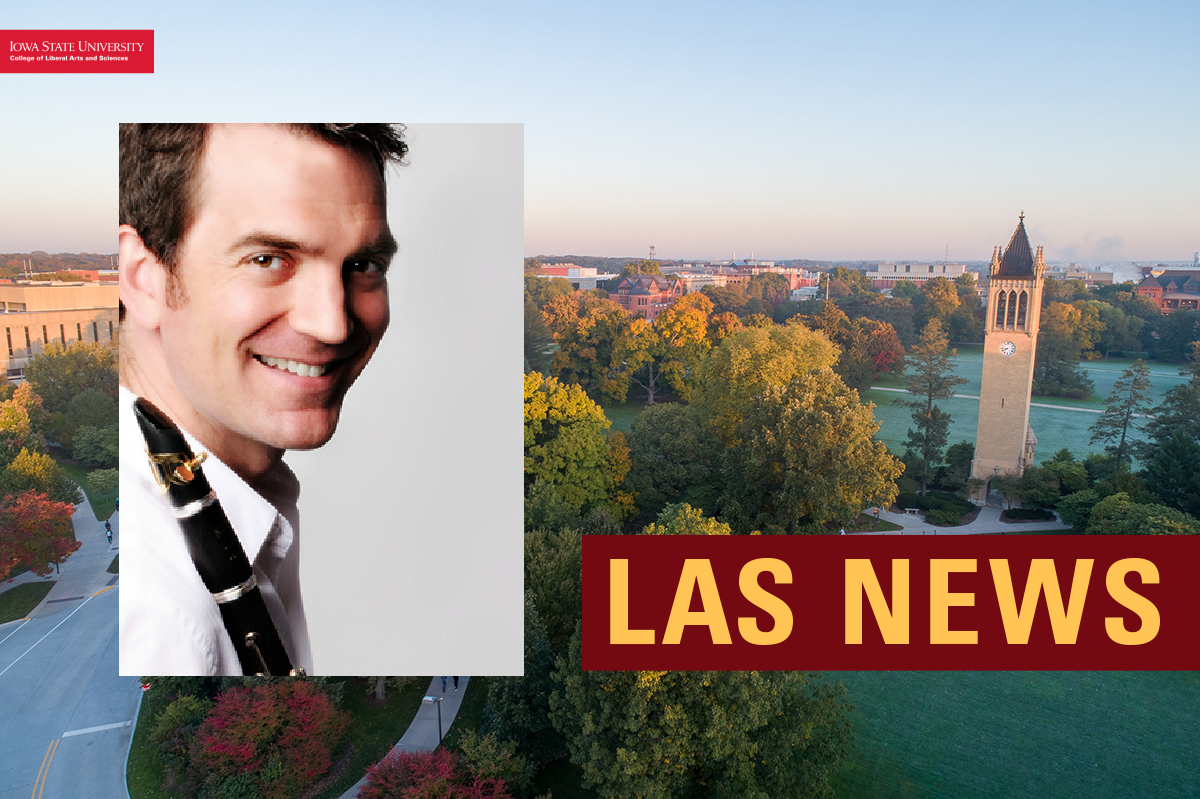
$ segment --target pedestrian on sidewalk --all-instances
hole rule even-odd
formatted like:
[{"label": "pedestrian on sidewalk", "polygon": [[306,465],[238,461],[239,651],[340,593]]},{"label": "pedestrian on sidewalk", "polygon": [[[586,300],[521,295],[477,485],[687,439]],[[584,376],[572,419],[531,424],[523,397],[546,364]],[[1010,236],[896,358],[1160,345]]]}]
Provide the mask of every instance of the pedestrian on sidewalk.
[{"label": "pedestrian on sidewalk", "polygon": [[459,688],[459,676],[453,676],[452,681],[453,679],[454,690],[457,692]]},{"label": "pedestrian on sidewalk", "polygon": [[448,680],[447,676],[441,676],[442,690],[443,695],[446,691],[447,685],[447,680]]},{"label": "pedestrian on sidewalk", "polygon": [[108,543],[112,544],[112,529],[110,521],[106,519],[105,523],[105,527]]}]

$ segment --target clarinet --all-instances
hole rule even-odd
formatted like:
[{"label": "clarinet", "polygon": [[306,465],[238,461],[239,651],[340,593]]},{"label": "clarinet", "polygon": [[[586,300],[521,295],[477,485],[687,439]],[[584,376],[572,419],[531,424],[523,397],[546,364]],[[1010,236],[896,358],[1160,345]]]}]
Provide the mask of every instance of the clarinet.
[{"label": "clarinet", "polygon": [[235,646],[243,674],[261,676],[303,676],[304,669],[294,669],[266,607],[248,558],[208,482],[199,468],[207,453],[195,456],[178,428],[149,401],[139,398],[134,405],[136,417],[147,446],[147,453],[156,481],[167,496],[184,535],[187,547],[197,571],[219,608],[225,627]]}]

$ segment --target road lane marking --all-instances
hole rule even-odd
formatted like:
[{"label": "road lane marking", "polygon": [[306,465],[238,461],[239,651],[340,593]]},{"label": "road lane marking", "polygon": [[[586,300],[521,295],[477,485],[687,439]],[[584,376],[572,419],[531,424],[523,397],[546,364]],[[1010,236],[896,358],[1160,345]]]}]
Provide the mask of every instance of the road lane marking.
[{"label": "road lane marking", "polygon": [[132,725],[132,721],[125,721],[75,730],[64,732],[61,736],[62,738],[80,735],[113,729],[130,726]]},{"label": "road lane marking", "polygon": [[2,670],[0,670],[0,677],[4,674],[14,665],[43,641],[89,602],[94,597],[88,597],[74,610],[34,644]]},{"label": "road lane marking", "polygon": [[18,631],[24,626],[32,619],[24,618],[22,624],[17,626],[12,632],[3,639],[0,639],[0,644],[2,644]]},{"label": "road lane marking", "polygon": [[31,799],[40,799],[45,786],[45,781],[58,744],[61,739],[55,739],[49,746],[37,779],[34,785]]},{"label": "road lane marking", "polygon": [[91,595],[92,597],[97,596],[111,589],[115,583],[113,582],[118,578],[115,574],[113,578],[108,586],[96,592]]}]

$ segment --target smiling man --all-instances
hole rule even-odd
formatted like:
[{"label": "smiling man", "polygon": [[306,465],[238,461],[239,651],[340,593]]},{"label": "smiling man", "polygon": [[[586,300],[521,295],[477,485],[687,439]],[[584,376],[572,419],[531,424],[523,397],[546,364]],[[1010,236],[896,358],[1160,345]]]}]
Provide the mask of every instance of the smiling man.
[{"label": "smiling man", "polygon": [[398,128],[385,125],[121,125],[119,256],[120,260],[123,498],[120,669],[121,674],[239,674],[240,664],[215,602],[196,572],[173,511],[138,457],[144,449],[130,408],[137,396],[148,400],[181,429],[194,451],[208,453],[203,469],[253,567],[258,586],[293,665],[312,668],[298,575],[297,482],[281,458],[286,450],[319,448],[333,436],[345,394],[373,355],[390,320],[386,271],[397,246],[386,221],[385,170],[407,153]]}]

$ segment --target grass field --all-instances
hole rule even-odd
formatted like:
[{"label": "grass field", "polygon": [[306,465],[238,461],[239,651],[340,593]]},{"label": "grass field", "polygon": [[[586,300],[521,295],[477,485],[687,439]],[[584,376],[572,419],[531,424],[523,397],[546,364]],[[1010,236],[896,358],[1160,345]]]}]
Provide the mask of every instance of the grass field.
[{"label": "grass field", "polygon": [[44,599],[54,585],[55,581],[22,583],[0,592],[0,624],[24,618]]},{"label": "grass field", "polygon": [[[1060,450],[1067,447],[1080,460],[1093,451],[1102,451],[1102,446],[1089,444],[1090,428],[1122,371],[1132,365],[1133,359],[1114,359],[1080,362],[1097,388],[1091,398],[1079,400],[1033,396],[1029,422],[1038,440],[1035,462],[1042,463]],[[978,398],[980,390],[983,351],[982,344],[959,345],[954,372],[969,381],[955,390],[966,397],[957,397],[937,403],[952,416],[948,439],[951,444],[964,440],[974,444],[978,420]],[[885,390],[869,389],[861,392],[861,399],[875,404],[874,415],[881,426],[877,436],[894,454],[902,454],[908,428],[912,425],[910,409],[892,403],[898,398],[909,398],[902,391],[908,380],[884,375],[874,381],[874,386]],[[1187,379],[1179,375],[1180,365],[1149,362],[1152,401],[1157,404],[1166,392]],[[646,407],[640,399],[603,409],[614,429],[627,432],[635,419]]]},{"label": "grass field", "polygon": [[852,716],[854,739],[848,761],[834,779],[838,799],[885,799],[1026,796],[1095,799],[1141,796],[1196,797],[1200,791],[1200,727],[1195,716],[1200,704],[1200,672],[841,672],[825,674],[825,679],[843,681],[855,706]]}]

